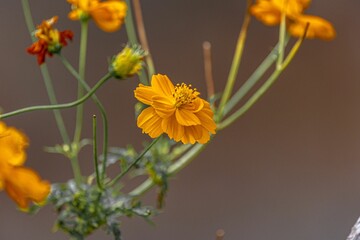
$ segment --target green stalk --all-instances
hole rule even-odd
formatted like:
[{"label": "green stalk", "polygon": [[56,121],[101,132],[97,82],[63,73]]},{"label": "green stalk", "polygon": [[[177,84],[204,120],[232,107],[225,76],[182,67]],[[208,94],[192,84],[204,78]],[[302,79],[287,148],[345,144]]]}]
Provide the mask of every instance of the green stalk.
[{"label": "green stalk", "polygon": [[[237,42],[236,48],[231,67],[224,91],[219,105],[217,119],[221,120],[225,106],[227,102],[231,95],[237,76],[243,53],[243,51],[246,39],[248,27],[251,19],[248,9],[247,9],[243,24],[241,28]],[[250,7],[249,2],[251,2],[252,1],[248,1],[248,8]]]},{"label": "green stalk", "polygon": [[158,138],[154,139],[143,151],[141,154],[139,154],[137,158],[124,170],[110,182],[109,182],[108,186],[112,186],[117,182],[131,170],[131,168],[135,166],[142,158],[151,148],[160,138],[159,136]]},{"label": "green stalk", "polygon": [[[126,17],[125,18],[125,25],[128,38],[128,42],[129,41],[131,45],[139,45],[139,42],[136,33],[133,17],[132,13],[132,9],[131,0],[126,0],[127,8],[128,8]],[[142,84],[146,85],[150,84],[148,80],[144,69],[142,69],[140,74],[139,75],[139,79]]]},{"label": "green stalk", "polygon": [[[304,37],[297,41],[293,47],[285,60],[281,65],[280,68],[277,68],[264,84],[257,90],[245,104],[234,113],[218,125],[218,126],[217,130],[221,130],[232,124],[235,121],[250,109],[259,99],[273,84],[278,78],[283,71],[284,71],[295,56],[299,49],[304,39]],[[307,28],[304,32],[306,33]]]},{"label": "green stalk", "polygon": [[[52,105],[57,104],[57,100],[56,96],[50,75],[47,67],[45,63],[43,63],[40,67],[41,72],[49,99],[49,100]],[[35,43],[36,39],[32,33],[36,30],[35,29],[30,9],[30,6],[28,0],[22,0],[22,4],[23,12],[28,30],[30,34],[32,41]],[[56,122],[58,128],[61,136],[64,143],[68,144],[70,143],[70,139],[69,137],[61,114],[59,110],[54,110],[53,112]]]},{"label": "green stalk", "polygon": [[[281,20],[279,32],[279,44],[278,53],[279,57],[278,57],[276,66],[277,68],[281,68],[281,64],[282,64],[284,59],[285,45],[286,27],[286,9],[283,9],[281,16]],[[284,8],[288,7],[287,6],[287,3],[286,2]]]},{"label": "green stalk", "polygon": [[[193,159],[204,150],[207,144],[196,144],[185,154],[177,161],[169,167],[167,174],[170,176],[178,172],[188,165]],[[151,178],[149,178],[129,193],[130,196],[135,196],[137,197],[143,194],[154,186],[155,184]]]},{"label": "green stalk", "polygon": [[[278,58],[278,52],[279,44],[277,44],[270,53],[263,61],[253,73],[249,78],[238,90],[227,103],[224,110],[224,116],[230,112],[237,103],[243,99],[243,98],[252,88],[261,78],[265,73],[272,65]],[[285,40],[285,46],[286,46],[290,38],[288,36]]]},{"label": "green stalk", "polygon": [[[96,95],[95,94],[91,96],[93,100],[97,106],[101,114],[103,123],[103,138],[104,136],[103,143],[103,166],[101,175],[101,179],[104,180],[106,173],[107,152],[108,146],[108,121],[106,111],[104,107]],[[84,81],[76,71],[75,69],[70,63],[63,55],[59,54],[59,56],[62,62],[67,69],[79,82],[82,86],[88,93],[91,89],[90,86]]]},{"label": "green stalk", "polygon": [[100,180],[100,176],[98,164],[98,160],[97,145],[97,126],[96,115],[93,115],[93,150],[94,166],[96,174],[96,176],[97,186],[101,189],[102,189],[102,185]]},{"label": "green stalk", "polygon": [[[88,19],[84,19],[86,20],[81,20],[81,34],[80,43],[79,64],[79,75],[81,79],[85,80],[86,60],[87,43],[88,33]],[[75,143],[79,143],[81,138],[81,134],[83,122],[83,115],[84,107],[81,103],[77,108],[76,115],[76,123],[74,137],[74,141]],[[78,84],[78,99],[84,96],[84,88],[80,82]]]},{"label": "green stalk", "polygon": [[40,110],[46,110],[63,109],[70,108],[78,105],[83,103],[84,102],[90,97],[108,80],[112,77],[111,74],[107,73],[88,93],[81,98],[75,101],[69,103],[50,105],[41,105],[28,107],[20,109],[7,113],[2,114],[0,115],[0,119],[4,119],[10,117],[24,113],[29,112]]}]

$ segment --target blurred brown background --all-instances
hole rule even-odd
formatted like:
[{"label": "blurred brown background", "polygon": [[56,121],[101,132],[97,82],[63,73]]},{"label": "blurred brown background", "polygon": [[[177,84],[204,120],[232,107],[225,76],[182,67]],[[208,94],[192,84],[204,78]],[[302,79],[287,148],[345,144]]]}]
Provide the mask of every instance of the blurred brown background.
[{"label": "blurred brown background", "polygon": [[[231,127],[219,133],[211,144],[195,161],[172,180],[164,212],[155,218],[155,227],[139,219],[124,219],[122,227],[124,240],[182,240],[186,239],[211,240],[219,227],[226,231],[226,240],[290,239],[294,240],[313,239],[337,240],[345,239],[352,225],[360,214],[360,47],[360,0],[319,0],[313,2],[308,12],[324,17],[333,23],[339,35],[333,42],[306,41],[293,62],[269,92],[241,119]],[[187,82],[197,86],[205,94],[202,54],[202,42],[206,40],[212,42],[215,85],[218,92],[223,88],[229,69],[237,36],[242,22],[245,5],[245,0],[172,1],[153,0],[141,1],[151,49],[158,72],[168,74],[174,82]],[[6,112],[25,106],[48,103],[47,96],[35,58],[26,54],[25,49],[31,42],[23,19],[20,1],[3,1],[0,9],[1,89],[1,106]],[[43,146],[52,146],[61,141],[51,112],[36,112],[14,117],[6,120],[7,124],[23,129],[31,140],[27,165],[38,170],[42,176],[52,182],[65,181],[71,176],[70,163],[63,157],[42,152]],[[130,142],[139,147],[142,140],[150,140],[135,126],[133,110],[134,99],[132,91],[139,82],[134,78],[125,82],[111,81],[99,91],[98,95],[105,105],[110,116],[110,145],[123,146]],[[1,191],[0,196],[0,240],[31,239],[60,240],[69,238],[60,232],[53,234],[51,230],[55,217],[51,207],[47,207],[35,216],[28,216],[16,210],[15,204]],[[87,80],[92,86],[107,70],[107,59],[118,51],[127,42],[124,29],[114,34],[103,33],[92,22],[89,34]],[[275,44],[277,39],[277,28],[267,28],[255,20],[251,24],[243,62],[238,78],[239,84],[244,81]],[[77,64],[79,33],[79,23],[68,20],[66,16],[70,8],[65,0],[30,0],[35,23],[57,14],[60,18],[58,28],[75,30],[75,40],[63,52],[73,64]],[[47,60],[60,102],[72,101],[76,95],[75,81],[65,70],[57,58]],[[86,106],[85,137],[91,137],[91,115],[98,112],[90,101]],[[87,147],[81,160],[85,174],[92,172],[92,160]],[[65,110],[64,115],[69,123],[74,119],[74,110]],[[146,203],[155,203],[155,191],[145,196]],[[88,239],[112,239],[102,233],[98,233]]]}]

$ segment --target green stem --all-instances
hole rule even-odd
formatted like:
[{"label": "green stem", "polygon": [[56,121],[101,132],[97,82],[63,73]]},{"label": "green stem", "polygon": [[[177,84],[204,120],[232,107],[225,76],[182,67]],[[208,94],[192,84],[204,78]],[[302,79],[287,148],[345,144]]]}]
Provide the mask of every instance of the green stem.
[{"label": "green stem", "polygon": [[[43,77],[44,82],[49,99],[49,100],[52,105],[57,104],[57,100],[56,96],[50,75],[47,67],[45,63],[44,63],[40,66],[40,70]],[[37,41],[36,40],[36,39],[32,33],[36,30],[35,29],[30,9],[30,6],[28,0],[22,0],[22,6],[25,19],[27,27],[33,42]],[[70,139],[69,137],[61,114],[59,110],[54,110],[53,112],[57,126],[59,130],[61,136],[64,143],[68,144],[70,143]]]},{"label": "green stem", "polygon": [[[277,44],[270,53],[263,61],[253,73],[249,78],[239,89],[232,97],[228,102],[225,107],[224,112],[224,116],[230,112],[237,103],[243,99],[243,98],[252,88],[261,78],[265,73],[272,65],[276,60],[278,57],[278,50],[279,44]],[[286,46],[290,38],[288,36],[285,41],[285,46]]]},{"label": "green stem", "polygon": [[81,185],[80,184],[82,181],[82,176],[79,163],[77,156],[72,156],[70,159],[71,166],[73,171],[74,178],[77,185]]},{"label": "green stem", "polygon": [[108,186],[112,186],[117,182],[131,170],[131,168],[135,166],[142,158],[151,148],[160,138],[159,136],[158,138],[154,139],[143,151],[141,154],[139,154],[137,158],[124,170],[110,182],[109,182]]},{"label": "green stem", "polygon": [[218,125],[217,130],[221,130],[232,124],[235,121],[250,109],[259,99],[273,84],[278,78],[280,75],[287,67],[294,57],[298,51],[304,39],[305,38],[302,38],[297,41],[284,61],[279,68],[276,69],[267,80],[250,98],[245,104],[230,116]]},{"label": "green stem", "polygon": [[281,20],[279,34],[279,44],[278,53],[279,57],[278,57],[276,66],[277,68],[281,68],[281,64],[283,63],[284,57],[285,45],[286,27],[286,11],[287,3],[285,3],[284,6],[285,10],[284,8],[281,15]]},{"label": "green stem", "polygon": [[[103,138],[104,136],[103,143],[103,165],[101,175],[101,179],[104,180],[106,173],[106,167],[108,148],[108,121],[106,111],[104,107],[96,95],[95,94],[91,96],[93,100],[97,106],[101,114],[103,123]],[[59,56],[62,62],[69,72],[79,81],[83,88],[88,92],[91,90],[90,86],[82,79],[75,69],[70,63],[63,55],[59,54]]]},{"label": "green stem", "polygon": [[[127,8],[128,6],[127,14],[125,18],[125,25],[128,38],[128,42],[129,41],[131,45],[138,45],[139,43],[136,33],[133,17],[132,13],[132,9],[131,0],[126,0]],[[142,84],[146,85],[150,84],[148,80],[144,69],[142,69],[140,74],[139,75],[139,79]]]},{"label": "green stem", "polygon": [[[237,76],[243,53],[243,51],[247,34],[247,32],[251,17],[250,16],[249,11],[247,11],[244,20],[243,24],[241,28],[237,42],[236,48],[231,67],[224,91],[221,99],[218,111],[218,115],[217,116],[218,120],[221,120],[225,106],[227,102],[231,95]],[[249,0],[248,2],[248,9],[249,7]]]},{"label": "green stem", "polygon": [[[188,165],[193,159],[204,150],[207,145],[208,144],[196,144],[185,154],[177,161],[169,167],[167,174],[170,176],[178,172]],[[151,189],[151,187],[155,185],[151,178],[149,178],[128,194],[131,196],[135,196],[137,197],[143,194],[150,189]]]},{"label": "green stem", "polygon": [[94,166],[96,174],[96,178],[97,184],[100,189],[102,189],[102,185],[101,183],[99,170],[98,163],[97,143],[97,126],[96,115],[93,115],[93,150]]},{"label": "green stem", "polygon": [[[87,45],[88,31],[88,20],[86,19],[81,21],[81,34],[80,43],[79,64],[79,75],[81,79],[85,80],[86,58]],[[81,138],[81,134],[83,122],[83,115],[84,107],[81,103],[77,108],[76,117],[76,123],[74,137],[74,141],[75,143],[79,143]],[[78,99],[84,96],[84,88],[80,82],[78,84]]]},{"label": "green stem", "polygon": [[46,110],[63,109],[70,108],[78,105],[83,103],[84,102],[96,92],[105,82],[111,78],[111,74],[107,73],[88,93],[81,98],[75,101],[69,103],[50,105],[45,105],[33,106],[20,109],[7,113],[0,115],[0,119],[2,119],[10,117],[24,113],[29,112],[40,110]]}]

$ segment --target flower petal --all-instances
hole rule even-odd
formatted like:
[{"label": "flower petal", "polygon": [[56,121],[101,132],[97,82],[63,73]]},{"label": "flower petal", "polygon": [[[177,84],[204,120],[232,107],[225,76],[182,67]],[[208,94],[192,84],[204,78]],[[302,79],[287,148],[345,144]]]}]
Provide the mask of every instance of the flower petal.
[{"label": "flower petal", "polygon": [[[198,140],[202,138],[203,132],[203,127],[199,125],[195,126],[190,126],[184,127],[184,135],[182,139],[180,140],[185,144],[189,143],[193,144]],[[208,132],[207,134],[209,135]]]},{"label": "flower petal", "polygon": [[177,120],[180,125],[187,126],[197,125],[201,124],[201,122],[199,118],[192,112],[188,110],[180,108],[177,108],[175,114]]},{"label": "flower petal", "polygon": [[0,160],[1,162],[5,162],[11,165],[17,166],[21,165],[25,162],[26,158],[26,154],[25,150],[28,145],[28,140],[26,136],[20,131],[13,127],[7,127],[4,122],[0,122],[0,153],[1,151]]},{"label": "flower petal", "polygon": [[173,139],[176,141],[180,141],[184,134],[184,127],[180,125],[177,121],[175,116],[172,116],[168,118],[164,118],[161,125],[164,132],[168,134],[169,138]]},{"label": "flower petal", "polygon": [[153,102],[152,105],[159,116],[163,118],[167,118],[174,114],[175,109],[175,104],[173,99],[169,97],[161,95],[154,95],[152,99]]},{"label": "flower petal", "polygon": [[19,207],[23,209],[27,209],[30,201],[34,201],[34,202],[39,204],[44,201],[45,201],[49,193],[51,188],[49,183],[41,179],[38,174],[31,169],[23,167],[14,167],[10,174],[6,177],[5,182],[5,189],[9,196],[17,203]]},{"label": "flower petal", "polygon": [[216,132],[216,127],[217,127],[215,122],[213,118],[213,113],[211,109],[209,108],[203,108],[202,111],[197,112],[196,115],[200,120],[201,121],[201,125],[206,129],[213,134],[217,133]]},{"label": "flower petal", "polygon": [[99,28],[106,32],[113,32],[119,29],[123,23],[125,18],[126,14],[127,7],[125,3],[121,1],[111,0],[113,1],[101,2],[95,7],[90,11],[90,14]]},{"label": "flower petal", "polygon": [[152,87],[143,85],[144,84],[139,84],[139,88],[138,86],[134,91],[135,98],[141,102],[147,105],[151,105],[152,103],[152,98],[155,94]]},{"label": "flower petal", "polygon": [[155,92],[159,93],[161,95],[172,96],[172,95],[174,91],[174,86],[170,80],[166,75],[157,74],[152,76],[151,84]]},{"label": "flower petal", "polygon": [[147,133],[150,137],[155,138],[161,135],[163,132],[161,125],[162,120],[163,119],[158,116],[153,107],[149,107],[145,109],[144,109],[138,117],[137,122],[138,127],[142,129],[143,133]]},{"label": "flower petal", "polygon": [[308,22],[310,24],[306,35],[306,38],[312,39],[316,38],[324,40],[331,40],[335,38],[336,34],[336,32],[334,28],[331,23],[321,17],[308,15],[299,15],[295,20],[289,27],[289,31],[293,37],[301,37],[304,33],[305,28]]}]

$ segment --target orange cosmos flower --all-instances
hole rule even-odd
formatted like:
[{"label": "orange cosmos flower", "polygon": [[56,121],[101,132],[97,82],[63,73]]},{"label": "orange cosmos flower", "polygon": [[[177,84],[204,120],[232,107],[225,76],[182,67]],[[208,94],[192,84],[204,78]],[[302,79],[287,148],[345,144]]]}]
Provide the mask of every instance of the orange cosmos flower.
[{"label": "orange cosmos flower", "polygon": [[40,204],[46,199],[50,191],[50,185],[47,181],[43,181],[33,170],[22,166],[26,159],[26,155],[25,150],[28,145],[28,139],[24,134],[15,128],[11,127],[7,127],[5,123],[0,122],[0,190],[5,190],[8,194],[18,205],[21,209],[26,210],[31,201]]},{"label": "orange cosmos flower", "polygon": [[93,0],[67,0],[72,6],[72,10],[68,15],[71,20],[77,20],[91,18],[93,19],[99,28],[106,32],[113,32],[119,29],[123,23],[126,15],[127,7],[126,3],[120,0],[109,0],[105,1]]},{"label": "orange cosmos flower", "polygon": [[137,120],[137,124],[139,128],[153,138],[159,137],[162,133],[166,133],[172,139],[183,142],[185,144],[189,143],[193,144],[196,142],[204,144],[210,140],[210,133],[215,134],[216,125],[213,119],[213,113],[208,102],[199,97],[200,93],[190,85],[182,84],[173,85],[169,78],[165,75],[158,74],[153,76],[151,82],[151,86],[139,85],[134,92],[137,99],[141,102],[150,106],[141,112]]},{"label": "orange cosmos flower", "polygon": [[37,60],[39,65],[45,62],[46,55],[50,56],[50,57],[54,54],[61,52],[62,47],[67,45],[67,40],[73,40],[73,32],[69,30],[59,32],[58,30],[53,28],[53,26],[57,21],[59,17],[55,16],[50,19],[43,21],[38,27],[37,25],[37,29],[34,34],[38,41],[34,42],[27,50],[29,54],[37,55]]},{"label": "orange cosmos flower", "polygon": [[306,37],[310,39],[317,38],[324,40],[332,40],[336,35],[335,30],[331,23],[321,17],[306,15],[303,14],[304,10],[307,8],[311,1],[312,0],[257,0],[255,4],[251,6],[250,13],[266,25],[272,26],[280,24],[281,20],[282,13],[285,12],[288,29],[291,35],[295,37],[301,37],[303,33],[308,22],[309,26]]}]

